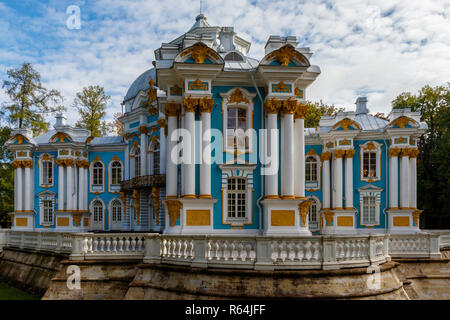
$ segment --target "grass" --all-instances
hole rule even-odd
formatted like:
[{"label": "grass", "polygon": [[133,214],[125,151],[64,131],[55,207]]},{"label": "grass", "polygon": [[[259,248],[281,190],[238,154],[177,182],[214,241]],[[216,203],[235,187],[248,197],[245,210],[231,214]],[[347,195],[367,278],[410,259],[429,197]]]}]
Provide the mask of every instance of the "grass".
[{"label": "grass", "polygon": [[40,297],[25,292],[10,286],[4,283],[0,283],[0,300],[40,300]]}]

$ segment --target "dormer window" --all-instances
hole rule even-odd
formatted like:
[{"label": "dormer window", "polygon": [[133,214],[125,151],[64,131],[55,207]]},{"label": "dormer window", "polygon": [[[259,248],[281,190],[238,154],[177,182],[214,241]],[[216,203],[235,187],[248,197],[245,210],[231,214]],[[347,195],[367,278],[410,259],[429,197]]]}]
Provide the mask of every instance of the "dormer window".
[{"label": "dormer window", "polygon": [[242,56],[235,52],[230,52],[232,53],[228,53],[225,57],[224,60],[227,61],[242,62],[243,60]]}]

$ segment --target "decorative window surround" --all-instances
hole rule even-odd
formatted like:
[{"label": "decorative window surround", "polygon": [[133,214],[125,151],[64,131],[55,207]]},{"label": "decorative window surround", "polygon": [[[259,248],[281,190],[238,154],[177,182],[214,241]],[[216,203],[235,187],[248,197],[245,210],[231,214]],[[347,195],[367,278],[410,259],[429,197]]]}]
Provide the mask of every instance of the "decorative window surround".
[{"label": "decorative window surround", "polygon": [[321,162],[320,157],[313,149],[309,149],[311,150],[307,152],[305,156],[305,170],[309,170],[308,162],[308,158],[309,160],[311,156],[315,161],[316,178],[314,181],[310,181],[306,180],[306,171],[305,174],[305,190],[312,191],[319,190],[321,187]]},{"label": "decorative window surround", "polygon": [[[116,193],[120,191],[120,183],[124,178],[124,165],[122,161],[115,155],[111,160],[108,165],[108,172],[109,180],[108,189],[110,193]],[[120,175],[118,183],[114,184],[113,177],[113,166],[115,166],[120,163],[120,169],[119,169],[118,165],[116,168],[118,168],[115,170],[120,170],[119,172]]]},{"label": "decorative window surround", "polygon": [[[252,206],[253,200],[253,172],[256,168],[256,165],[234,165],[222,164],[218,166],[222,172],[222,218],[223,224],[229,224],[233,227],[236,226],[242,226],[245,224],[252,224],[252,216],[253,210]],[[246,179],[247,190],[246,199],[246,210],[245,217],[241,218],[232,218],[228,217],[228,178],[242,178]]]},{"label": "decorative window surround", "polygon": [[[97,194],[102,193],[105,191],[105,164],[98,156],[91,162],[89,170],[90,184],[89,182],[90,188],[90,192],[93,193]],[[102,166],[101,175],[103,184],[94,185],[94,165],[99,162]]]},{"label": "decorative window surround", "polygon": [[[91,218],[90,225],[92,229],[97,230],[104,230],[105,218],[105,211],[106,207],[104,201],[100,198],[97,197],[93,199],[92,200],[89,205],[89,210]],[[94,207],[96,203],[100,203],[102,205],[101,212],[101,220],[99,221],[95,221],[94,218],[95,213],[94,211]]]},{"label": "decorative window surround", "polygon": [[[359,146],[360,148],[360,177],[361,181],[365,181],[370,183],[376,181],[380,181],[381,179],[381,144],[378,143],[374,141],[369,141],[364,144]],[[376,176],[374,177],[364,177],[364,153],[367,152],[375,152],[376,154]]]},{"label": "decorative window surround", "polygon": [[[55,224],[55,198],[56,194],[54,192],[50,191],[43,191],[37,195],[39,200],[39,224],[42,226],[47,227],[51,226]],[[51,210],[51,219],[46,221],[45,216],[45,210],[49,208],[45,207],[46,201],[50,201],[51,202],[51,206],[49,209]]]},{"label": "decorative window surround", "polygon": [[223,99],[222,105],[223,123],[223,132],[224,136],[223,143],[223,151],[228,153],[235,154],[235,149],[233,145],[232,146],[228,145],[227,133],[228,121],[228,114],[229,108],[241,108],[246,110],[246,130],[245,135],[248,140],[248,144],[244,150],[237,150],[238,154],[253,153],[253,134],[247,135],[247,130],[254,128],[253,127],[253,120],[254,106],[253,99],[257,94],[253,94],[242,88],[234,88],[225,93],[220,94]]},{"label": "decorative window surround", "polygon": [[[365,186],[358,189],[358,190],[360,194],[359,200],[360,206],[360,225],[369,226],[376,226],[380,224],[381,193],[384,189],[377,187],[373,185],[367,185]],[[367,223],[363,220],[364,212],[363,213],[364,207],[364,198],[367,197],[374,197],[375,199],[375,222],[371,223]]]},{"label": "decorative window surround", "polygon": [[[49,188],[54,186],[55,172],[55,160],[54,156],[45,153],[45,154],[40,155],[38,164],[39,168],[39,186],[43,188]],[[46,181],[45,176],[47,174],[44,169],[48,169],[48,167],[44,164],[47,163],[51,166],[52,173],[51,171],[50,181]]]},{"label": "decorative window surround", "polygon": [[[109,219],[109,229],[112,230],[118,230],[122,228],[122,223],[124,218],[123,215],[123,204],[120,198],[112,198],[109,203],[108,205]],[[114,215],[116,215],[116,220],[115,222]]]},{"label": "decorative window surround", "polygon": [[[320,199],[315,196],[311,195],[307,197],[307,200],[314,202],[310,206],[308,215],[309,225],[309,229],[312,231],[316,231],[320,229],[320,216],[321,204]],[[314,209],[314,205],[315,205],[315,209],[316,215],[315,220],[314,220],[312,215],[311,214]]]}]

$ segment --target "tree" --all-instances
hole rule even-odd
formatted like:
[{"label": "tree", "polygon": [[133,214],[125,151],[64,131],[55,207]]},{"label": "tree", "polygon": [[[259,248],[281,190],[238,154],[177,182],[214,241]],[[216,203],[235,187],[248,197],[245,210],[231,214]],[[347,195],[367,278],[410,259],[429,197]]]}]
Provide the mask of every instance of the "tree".
[{"label": "tree", "polygon": [[49,124],[44,117],[47,114],[62,111],[66,109],[60,104],[64,101],[58,90],[48,90],[44,88],[41,82],[40,74],[34,69],[30,63],[24,63],[20,69],[11,69],[7,70],[8,80],[4,80],[2,85],[11,101],[4,103],[2,115],[7,117],[7,122],[20,128],[27,127],[31,127],[35,136],[47,131]]},{"label": "tree", "polygon": [[393,108],[410,108],[412,112],[419,111],[421,114],[421,120],[427,124],[428,128],[425,134],[421,137],[418,145],[420,151],[417,164],[418,204],[419,208],[424,209],[424,220],[426,228],[437,228],[450,227],[450,213],[447,211],[450,206],[450,135],[449,131],[450,123],[450,82],[447,85],[434,87],[427,85],[420,89],[418,93],[414,94],[407,92],[401,94],[392,101]]},{"label": "tree", "polygon": [[87,129],[91,131],[91,136],[96,137],[107,134],[107,123],[102,120],[106,114],[105,108],[111,97],[105,94],[103,87],[95,86],[84,87],[82,92],[77,93],[72,106],[77,109],[81,117],[81,118],[75,125],[78,127]]},{"label": "tree", "polygon": [[12,152],[5,147],[4,147],[11,134],[11,129],[6,126],[4,127],[0,127],[0,196],[0,227],[7,228],[11,226],[10,219],[8,213],[14,211],[14,172],[11,163],[13,159]]},{"label": "tree", "polygon": [[114,119],[111,123],[110,121],[107,125],[108,127],[108,132],[114,135],[121,136],[122,136],[124,128],[122,122],[118,119],[122,116],[122,112],[118,112],[113,115]]},{"label": "tree", "polygon": [[308,111],[305,118],[305,128],[313,128],[318,127],[321,116],[331,116],[335,115],[338,111],[344,111],[344,108],[338,108],[332,105],[331,106],[325,105],[322,101],[316,102],[306,101],[306,105],[308,106]]}]

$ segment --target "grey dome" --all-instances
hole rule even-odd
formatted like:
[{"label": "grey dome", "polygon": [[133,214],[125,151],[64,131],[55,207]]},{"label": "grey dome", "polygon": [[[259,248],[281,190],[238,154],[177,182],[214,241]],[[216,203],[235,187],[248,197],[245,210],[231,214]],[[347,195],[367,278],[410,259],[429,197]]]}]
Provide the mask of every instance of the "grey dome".
[{"label": "grey dome", "polygon": [[128,91],[124,99],[124,101],[126,101],[136,97],[139,92],[142,91],[148,90],[149,86],[149,81],[152,79],[156,81],[156,70],[157,69],[153,68],[148,70],[139,76],[132,84],[128,90]]}]

